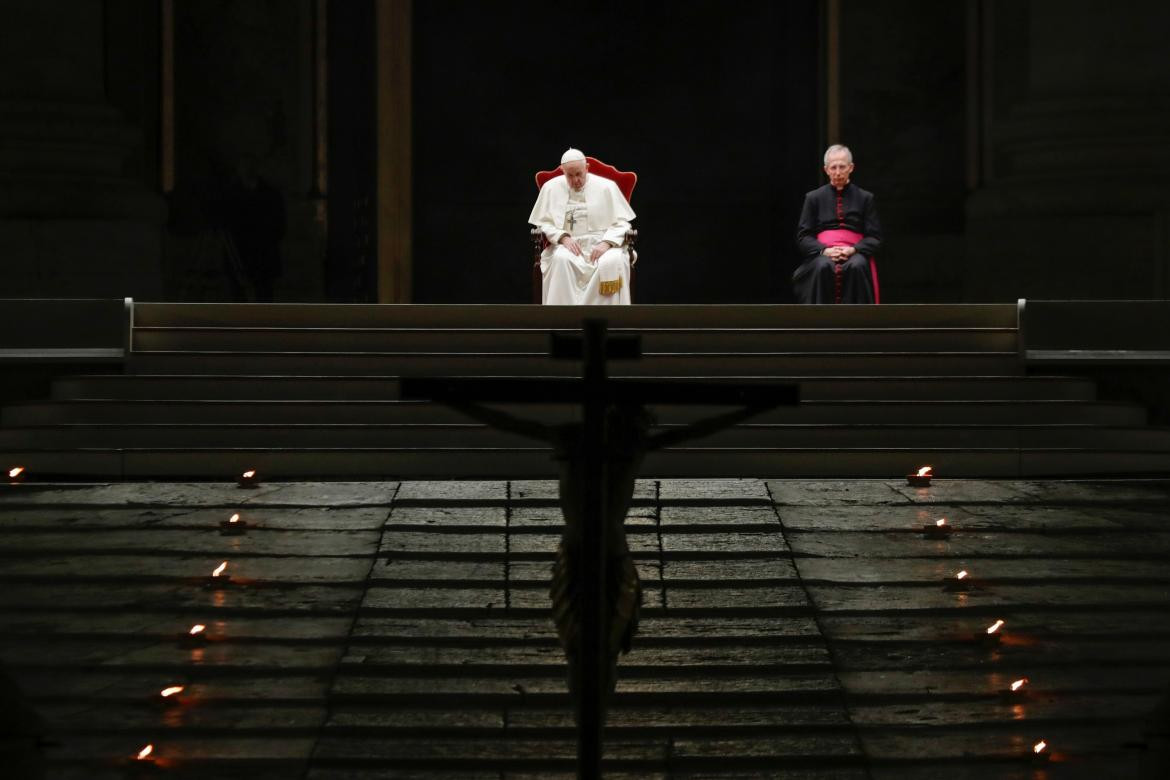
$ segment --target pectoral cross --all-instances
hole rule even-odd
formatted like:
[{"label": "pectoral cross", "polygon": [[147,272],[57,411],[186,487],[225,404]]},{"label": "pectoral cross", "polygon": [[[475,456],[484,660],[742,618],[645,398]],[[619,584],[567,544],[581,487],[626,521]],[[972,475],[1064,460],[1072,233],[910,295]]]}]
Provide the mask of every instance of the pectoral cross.
[{"label": "pectoral cross", "polygon": [[576,219],[576,214],[575,210],[571,210],[566,221],[567,221],[569,228],[570,233],[572,233],[575,227]]}]

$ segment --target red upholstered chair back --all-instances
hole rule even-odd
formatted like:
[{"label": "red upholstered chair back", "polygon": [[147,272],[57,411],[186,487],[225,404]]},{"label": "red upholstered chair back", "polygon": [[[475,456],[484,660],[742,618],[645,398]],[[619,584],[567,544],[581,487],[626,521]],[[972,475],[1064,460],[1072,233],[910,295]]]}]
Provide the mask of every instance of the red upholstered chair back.
[{"label": "red upholstered chair back", "polygon": [[[588,172],[606,178],[615,182],[628,202],[632,202],[632,194],[637,182],[637,173],[621,171],[614,167],[595,158],[587,156]],[[541,171],[535,174],[536,186],[539,190],[546,182],[562,173],[560,165],[556,169],[549,171]]]}]

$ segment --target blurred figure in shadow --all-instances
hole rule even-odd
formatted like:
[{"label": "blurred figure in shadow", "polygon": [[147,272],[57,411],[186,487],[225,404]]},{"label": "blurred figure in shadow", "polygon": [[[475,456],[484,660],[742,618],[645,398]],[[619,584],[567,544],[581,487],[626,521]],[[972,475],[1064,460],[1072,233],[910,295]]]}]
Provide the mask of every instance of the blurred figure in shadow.
[{"label": "blurred figure in shadow", "polygon": [[282,271],[280,244],[286,232],[286,214],[282,194],[260,175],[255,157],[246,154],[239,161],[222,194],[219,218],[224,234],[224,262],[232,289],[233,301],[273,302],[275,284]]},{"label": "blurred figure in shadow", "polygon": [[41,717],[34,711],[21,690],[0,665],[0,766],[4,777],[13,780],[44,780],[45,774],[45,725]]}]

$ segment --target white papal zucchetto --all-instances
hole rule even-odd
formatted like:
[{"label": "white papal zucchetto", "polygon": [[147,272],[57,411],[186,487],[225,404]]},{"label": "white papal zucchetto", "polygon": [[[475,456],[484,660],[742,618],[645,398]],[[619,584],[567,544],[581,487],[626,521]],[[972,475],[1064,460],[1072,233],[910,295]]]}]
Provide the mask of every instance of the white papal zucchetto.
[{"label": "white papal zucchetto", "polygon": [[580,161],[584,162],[586,158],[584,154],[580,150],[573,148],[568,148],[563,154],[560,161],[562,165],[571,162]]}]

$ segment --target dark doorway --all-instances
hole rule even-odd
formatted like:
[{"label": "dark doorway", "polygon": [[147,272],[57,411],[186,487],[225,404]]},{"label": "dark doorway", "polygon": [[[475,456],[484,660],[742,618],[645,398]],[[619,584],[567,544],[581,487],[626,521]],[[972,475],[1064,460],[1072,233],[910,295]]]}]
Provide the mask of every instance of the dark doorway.
[{"label": "dark doorway", "polygon": [[531,293],[525,223],[535,196],[534,171],[555,166],[563,149],[571,145],[640,176],[633,202],[639,229],[638,303],[774,302],[791,300],[788,278],[794,265],[793,232],[803,192],[817,182],[819,21],[817,0],[720,2],[702,1],[585,2],[556,10],[537,2],[482,3],[463,0],[430,0],[414,4],[414,300],[418,302],[527,302]]}]

